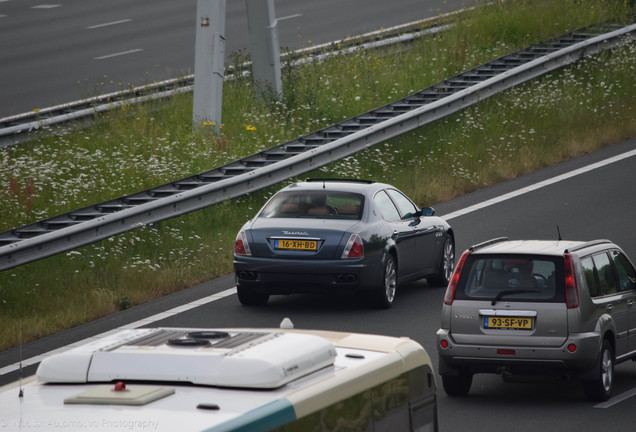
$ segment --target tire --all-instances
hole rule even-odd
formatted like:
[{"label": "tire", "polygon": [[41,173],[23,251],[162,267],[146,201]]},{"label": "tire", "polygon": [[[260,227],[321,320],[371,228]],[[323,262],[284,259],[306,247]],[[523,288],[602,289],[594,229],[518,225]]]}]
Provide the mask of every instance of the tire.
[{"label": "tire", "polygon": [[446,287],[450,281],[455,265],[455,247],[453,239],[448,233],[445,237],[441,256],[439,262],[439,268],[437,273],[428,277],[427,277],[428,286],[439,286]]},{"label": "tire", "polygon": [[388,254],[378,289],[374,292],[373,299],[373,305],[378,308],[383,309],[389,309],[393,304],[397,287],[397,267],[394,256],[392,254]]},{"label": "tire", "polygon": [[606,340],[604,340],[598,359],[594,366],[594,371],[595,379],[582,381],[585,394],[588,400],[596,402],[608,400],[612,394],[614,383],[614,354],[610,343]]},{"label": "tire", "polygon": [[254,306],[263,305],[267,303],[269,299],[269,294],[263,293],[237,285],[237,292],[238,298],[241,304],[247,306]]},{"label": "tire", "polygon": [[472,384],[473,375],[471,373],[464,371],[460,371],[459,375],[442,375],[442,381],[443,387],[448,396],[457,397],[466,396],[468,393]]}]

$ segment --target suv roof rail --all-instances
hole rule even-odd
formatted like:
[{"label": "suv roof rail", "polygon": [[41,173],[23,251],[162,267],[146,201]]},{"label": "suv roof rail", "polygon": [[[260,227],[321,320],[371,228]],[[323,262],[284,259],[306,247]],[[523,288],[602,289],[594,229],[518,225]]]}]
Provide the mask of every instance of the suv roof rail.
[{"label": "suv roof rail", "polygon": [[474,251],[481,248],[500,242],[507,241],[509,240],[508,237],[498,237],[500,238],[496,238],[489,240],[483,242],[472,246],[468,249],[471,251]]},{"label": "suv roof rail", "polygon": [[605,239],[598,239],[600,240],[595,240],[589,241],[573,247],[569,248],[565,250],[566,253],[575,251],[583,249],[589,247],[601,244],[609,243],[613,243],[609,240]]},{"label": "suv roof rail", "polygon": [[372,180],[357,179],[337,178],[336,178],[308,178],[304,181],[309,182],[343,182],[360,183],[371,184],[376,182]]}]

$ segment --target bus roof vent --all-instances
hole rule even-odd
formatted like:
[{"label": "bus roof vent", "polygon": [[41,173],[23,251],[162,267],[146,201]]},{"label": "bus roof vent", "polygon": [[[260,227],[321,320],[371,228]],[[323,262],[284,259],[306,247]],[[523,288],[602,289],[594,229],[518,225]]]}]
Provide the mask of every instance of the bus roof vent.
[{"label": "bus roof vent", "polygon": [[336,351],[332,343],[318,336],[275,331],[156,328],[125,330],[47,358],[42,361],[37,371],[38,381],[53,383],[84,383],[129,380],[175,382],[184,382],[202,385],[249,388],[277,388],[297,378],[334,364]]}]

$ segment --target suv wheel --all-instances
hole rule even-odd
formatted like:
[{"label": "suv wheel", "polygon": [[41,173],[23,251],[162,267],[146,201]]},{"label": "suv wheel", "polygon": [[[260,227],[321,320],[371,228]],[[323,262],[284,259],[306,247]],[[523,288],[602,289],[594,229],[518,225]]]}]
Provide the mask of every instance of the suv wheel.
[{"label": "suv wheel", "polygon": [[605,401],[609,399],[613,390],[614,378],[614,358],[612,349],[610,343],[606,340],[604,340],[599,358],[594,366],[594,370],[595,379],[583,381],[584,390],[587,398],[592,401]]},{"label": "suv wheel", "polygon": [[375,293],[373,298],[375,306],[382,309],[387,309],[391,307],[394,301],[397,285],[397,268],[394,256],[389,253],[387,257],[383,274],[382,280],[380,281],[380,285]]},{"label": "suv wheel", "polygon": [[439,286],[446,287],[451,279],[455,264],[455,252],[454,243],[452,237],[448,233],[445,237],[444,243],[440,260],[438,272],[431,276],[427,277],[427,281],[430,286]]},{"label": "suv wheel", "polygon": [[458,375],[442,375],[442,381],[445,392],[450,396],[463,396],[467,395],[469,391],[472,384],[473,375],[471,373],[464,371],[460,371]]},{"label": "suv wheel", "polygon": [[247,289],[237,284],[237,293],[240,303],[244,305],[249,306],[263,305],[267,303],[269,298],[269,294],[263,293],[258,292],[251,289]]}]

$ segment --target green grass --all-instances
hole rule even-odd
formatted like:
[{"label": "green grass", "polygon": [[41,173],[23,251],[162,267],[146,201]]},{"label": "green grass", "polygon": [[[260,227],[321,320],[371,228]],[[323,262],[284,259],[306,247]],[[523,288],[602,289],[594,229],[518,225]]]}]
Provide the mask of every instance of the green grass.
[{"label": "green grass", "polygon": [[[223,126],[218,136],[207,126],[192,133],[192,95],[179,95],[171,99],[142,106],[129,106],[106,114],[91,128],[72,131],[56,130],[57,136],[36,135],[31,143],[0,150],[0,231],[202,172],[386,104],[500,56],[593,23],[617,19],[634,12],[634,4],[619,2],[536,0],[502,2],[459,16],[451,30],[402,46],[335,57],[318,64],[283,68],[284,100],[270,103],[257,101],[251,81],[245,77],[224,84]],[[422,205],[432,205],[466,193],[611,144],[636,136],[636,46],[630,45],[592,57],[491,98],[458,113],[306,175],[369,178],[395,184]],[[17,345],[21,326],[24,343],[231,272],[233,243],[236,232],[280,185],[259,192],[0,273],[0,350]]]}]

